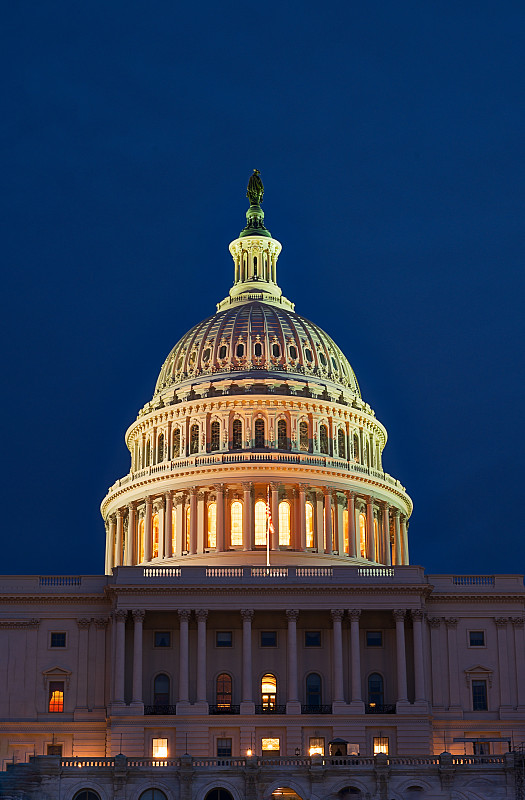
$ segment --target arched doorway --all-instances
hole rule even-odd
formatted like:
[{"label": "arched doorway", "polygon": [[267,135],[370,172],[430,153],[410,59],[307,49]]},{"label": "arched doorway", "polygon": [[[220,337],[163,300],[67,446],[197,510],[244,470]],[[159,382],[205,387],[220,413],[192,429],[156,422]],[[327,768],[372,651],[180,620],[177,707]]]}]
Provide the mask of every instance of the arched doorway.
[{"label": "arched doorway", "polygon": [[208,792],[205,797],[205,800],[233,800],[232,794],[227,790],[221,787],[216,787]]}]

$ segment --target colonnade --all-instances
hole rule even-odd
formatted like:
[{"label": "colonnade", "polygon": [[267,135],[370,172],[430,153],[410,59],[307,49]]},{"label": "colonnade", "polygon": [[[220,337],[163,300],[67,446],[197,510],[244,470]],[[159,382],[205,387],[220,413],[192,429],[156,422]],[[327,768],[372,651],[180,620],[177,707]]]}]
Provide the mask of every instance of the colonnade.
[{"label": "colonnade", "polygon": [[168,491],[159,496],[146,496],[142,502],[133,502],[117,510],[107,521],[106,573],[110,573],[113,566],[147,563],[154,559],[235,550],[251,551],[266,548],[267,506],[268,499],[271,516],[270,548],[344,555],[361,558],[388,566],[408,564],[407,518],[399,509],[370,495],[360,495],[352,491],[341,491],[329,486],[320,488],[301,483],[293,486],[273,482],[267,485],[244,482],[238,485],[219,484],[180,492]]},{"label": "colonnade", "polygon": [[[351,704],[362,712],[364,708],[363,685],[361,665],[360,609],[331,609],[332,625],[332,704]],[[241,608],[242,630],[241,713],[254,713],[255,698],[254,689],[252,626],[255,610]],[[298,684],[297,623],[301,611],[289,608],[286,612],[287,622],[286,653],[281,663],[287,663],[286,700],[288,713],[300,713]],[[190,702],[190,667],[189,624],[193,611],[189,609],[179,609],[178,676],[178,705],[182,704],[181,709]],[[405,637],[405,625],[408,615],[407,609],[394,609],[396,652],[396,703],[401,706],[409,703],[407,679],[407,655]],[[113,680],[113,704],[120,705],[125,704],[125,628],[128,611],[120,608],[114,613],[115,635],[115,650]],[[414,703],[427,702],[425,682],[423,634],[424,612],[420,609],[412,609],[409,613],[412,621],[413,639]],[[197,622],[197,649],[196,694],[194,702],[201,703],[211,702],[206,693],[207,677],[207,609],[198,609],[194,611]],[[134,626],[132,676],[132,703],[142,703],[143,669],[143,623],[146,612],[142,609],[131,610]],[[344,652],[342,623],[347,613],[350,620],[350,685],[346,690],[344,679]]]}]

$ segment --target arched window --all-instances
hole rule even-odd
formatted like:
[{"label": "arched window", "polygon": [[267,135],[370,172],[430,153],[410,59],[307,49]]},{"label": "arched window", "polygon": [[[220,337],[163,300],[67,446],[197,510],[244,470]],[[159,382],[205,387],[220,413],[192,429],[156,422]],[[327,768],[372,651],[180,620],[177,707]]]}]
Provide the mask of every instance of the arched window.
[{"label": "arched window", "polygon": [[209,791],[206,796],[204,800],[233,800],[231,793],[225,789],[221,787],[217,787]]},{"label": "arched window", "polygon": [[366,541],[366,517],[364,513],[359,513],[359,522],[360,544],[360,554],[362,558],[367,558]]},{"label": "arched window", "polygon": [[254,347],[254,355],[257,357],[261,357],[262,355],[262,347],[261,343],[257,342]]},{"label": "arched window", "polygon": [[305,507],[306,529],[306,548],[314,548],[314,517],[313,506],[311,502],[306,502]]},{"label": "arched window", "polygon": [[279,358],[280,354],[280,345],[276,343],[275,342],[272,346],[272,354],[274,358]]},{"label": "arched window", "polygon": [[219,421],[213,421],[211,424],[211,432],[210,451],[216,451],[220,449],[220,425]]},{"label": "arched window", "polygon": [[155,788],[153,789],[149,789],[144,792],[140,795],[139,800],[167,800],[166,795],[160,790]]},{"label": "arched window", "polygon": [[226,358],[227,354],[227,346],[225,345],[221,345],[219,349],[219,351],[218,356],[221,360]]},{"label": "arched window", "polygon": [[359,457],[359,439],[357,434],[353,434],[353,450],[354,450],[353,454],[355,462],[359,462],[360,458]]},{"label": "arched window", "polygon": [[318,708],[322,705],[321,679],[320,675],[316,673],[310,673],[306,679],[306,704],[309,706]]},{"label": "arched window", "polygon": [[266,546],[267,526],[267,516],[266,503],[262,500],[258,500],[255,504],[255,546]]},{"label": "arched window", "polygon": [[368,705],[375,709],[379,706],[383,706],[384,702],[384,698],[383,679],[381,675],[377,673],[372,673],[368,678]]},{"label": "arched window", "polygon": [[154,706],[165,706],[169,705],[170,695],[170,678],[165,674],[158,674],[154,680]]},{"label": "arched window", "polygon": [[282,419],[278,421],[278,449],[288,449],[287,426],[286,420]]},{"label": "arched window", "polygon": [[198,453],[199,447],[199,424],[193,424],[190,429],[190,454],[194,454]]},{"label": "arched window", "polygon": [[292,344],[289,348],[289,354],[291,359],[296,360],[297,358],[298,353],[297,352],[297,348],[293,345]]},{"label": "arched window", "polygon": [[304,420],[300,422],[299,429],[299,442],[300,450],[304,452],[308,452],[309,448],[308,423]]},{"label": "arched window", "polygon": [[255,420],[254,428],[255,436],[254,444],[256,448],[263,448],[265,445],[265,424],[264,420],[259,418]]},{"label": "arched window", "polygon": [[241,420],[237,419],[233,421],[232,428],[232,449],[242,449],[242,424]]},{"label": "arched window", "polygon": [[148,440],[146,444],[146,446],[145,465],[148,466],[150,465],[150,441]]},{"label": "arched window", "polygon": [[159,463],[163,461],[164,459],[164,436],[162,433],[158,436],[157,445],[157,462]]},{"label": "arched window", "polygon": [[319,429],[320,443],[320,452],[324,454],[328,454],[329,450],[328,449],[328,430],[326,425],[322,424]]},{"label": "arched window", "polygon": [[172,457],[175,458],[180,455],[181,443],[181,436],[180,429],[176,428],[173,434],[173,444]]},{"label": "arched window", "polygon": [[230,708],[232,704],[232,679],[230,675],[226,673],[223,673],[218,676],[216,683],[216,702],[218,707],[223,708]]},{"label": "arched window", "polygon": [[344,430],[340,428],[338,431],[338,454],[340,458],[346,458],[346,451],[345,434]]},{"label": "arched window", "polygon": [[291,518],[290,503],[286,500],[280,502],[278,511],[279,515],[279,546],[290,546],[291,542],[290,540],[291,534]]},{"label": "arched window", "polygon": [[244,345],[243,343],[239,343],[236,348],[236,356],[241,359],[244,355]]},{"label": "arched window", "polygon": [[232,546],[242,546],[243,542],[243,504],[239,501],[234,501],[231,505],[231,536],[230,541]]},{"label": "arched window", "polygon": [[261,681],[261,699],[263,710],[274,710],[276,703],[276,677],[272,674],[265,674]]},{"label": "arched window", "polygon": [[215,502],[208,503],[207,512],[207,548],[216,548],[217,543],[216,540],[216,532],[217,510],[217,506]]},{"label": "arched window", "polygon": [[152,521],[153,542],[152,549],[152,558],[159,558],[159,514],[155,513],[153,516]]},{"label": "arched window", "polygon": [[145,521],[143,517],[139,521],[139,563],[144,562],[145,548]]},{"label": "arched window", "polygon": [[190,549],[190,542],[191,520],[191,506],[188,504],[186,507],[186,519],[185,542],[185,549],[188,553]]},{"label": "arched window", "polygon": [[101,800],[98,794],[92,790],[88,789],[82,789],[74,795],[73,800]]}]

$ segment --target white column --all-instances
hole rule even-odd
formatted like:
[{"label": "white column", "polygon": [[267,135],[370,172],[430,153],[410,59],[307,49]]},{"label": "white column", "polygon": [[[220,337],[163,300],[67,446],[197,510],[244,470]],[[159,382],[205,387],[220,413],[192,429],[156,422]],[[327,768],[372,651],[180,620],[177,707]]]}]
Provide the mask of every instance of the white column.
[{"label": "white column", "polygon": [[323,492],[324,494],[324,528],[325,534],[324,551],[329,554],[331,554],[333,549],[332,544],[332,490],[329,488],[324,488]]},{"label": "white column", "polygon": [[244,551],[254,550],[254,515],[252,499],[252,491],[253,485],[250,481],[242,484],[243,490],[243,547]]},{"label": "white column", "polygon": [[510,684],[507,635],[508,623],[508,618],[502,617],[494,619],[497,630],[497,636],[499,671],[500,703],[500,707],[507,710],[511,707],[510,698]]},{"label": "white column", "polygon": [[113,618],[116,627],[115,634],[115,658],[114,681],[114,690],[113,703],[120,705],[125,705],[124,692],[125,651],[125,624],[128,611],[123,609],[118,609],[114,614]]},{"label": "white column", "polygon": [[197,554],[197,489],[193,487],[190,490],[190,530],[189,534],[190,542],[189,550],[190,554]]},{"label": "white column", "polygon": [[89,631],[91,620],[86,618],[77,619],[77,623],[79,631],[78,650],[78,671],[77,694],[77,700],[76,704],[77,708],[87,710],[88,704],[87,698],[88,686],[88,643]]},{"label": "white column", "polygon": [[171,491],[167,491],[165,494],[165,504],[164,527],[164,552],[163,554],[165,558],[169,558],[173,555],[172,551],[173,531],[173,496]]},{"label": "white column", "polygon": [[406,613],[404,609],[398,609],[393,612],[396,628],[396,654],[397,676],[397,703],[408,704],[407,689],[406,651],[405,640],[405,615]]},{"label": "white column", "polygon": [[224,523],[224,484],[215,484],[216,496],[216,552],[224,552],[225,548]]},{"label": "white column", "polygon": [[360,709],[362,708],[361,668],[359,621],[361,613],[360,609],[350,609],[349,613],[351,624],[351,685],[352,695],[351,700],[353,705]]},{"label": "white column", "polygon": [[346,493],[347,498],[348,520],[348,534],[349,550],[348,552],[349,556],[354,557],[358,551],[356,548],[356,536],[355,513],[355,493],[350,491]]},{"label": "white column", "polygon": [[334,680],[333,703],[344,703],[343,672],[342,624],[342,618],[344,614],[344,610],[340,609],[332,609],[331,613],[333,624],[333,672]]},{"label": "white column", "polygon": [[279,498],[279,483],[270,483],[271,495],[271,513],[274,532],[270,542],[270,548],[273,550],[279,550],[279,516],[278,512]]},{"label": "white column", "polygon": [[178,612],[180,629],[179,634],[179,703],[189,703],[189,620],[191,612],[189,609],[179,609]]},{"label": "white column", "polygon": [[400,512],[398,509],[394,509],[394,527],[395,564],[398,565],[403,565],[402,552],[400,529]]},{"label": "white column", "polygon": [[253,703],[252,692],[252,619],[255,612],[251,609],[242,609],[240,613],[243,621],[242,663],[242,703]]},{"label": "white column", "polygon": [[116,534],[115,557],[115,566],[120,566],[122,563],[123,539],[123,509],[119,508],[117,512]]},{"label": "white column", "polygon": [[134,622],[133,661],[132,698],[132,703],[142,703],[143,699],[142,692],[143,650],[143,622],[146,612],[142,609],[133,609],[132,614]]},{"label": "white column", "polygon": [[151,561],[152,555],[152,500],[151,496],[145,497],[145,522],[144,545],[144,558],[145,562]]},{"label": "white column", "polygon": [[176,516],[175,521],[176,525],[175,548],[175,556],[180,557],[184,548],[184,504],[184,495],[177,495],[175,498]]},{"label": "white column", "polygon": [[299,484],[299,526],[300,544],[299,549],[304,552],[306,548],[306,514],[305,510],[306,502],[306,492],[309,488],[308,484]]},{"label": "white column", "polygon": [[115,543],[116,521],[115,517],[113,514],[109,519],[108,531],[106,545],[106,574],[111,574],[114,563],[114,549]]},{"label": "white column", "polygon": [[297,631],[296,629],[299,610],[289,609],[286,612],[288,623],[288,639],[287,643],[288,649],[288,694],[287,713],[300,713],[300,707],[298,695],[297,664]]},{"label": "white column", "polygon": [[411,614],[413,625],[414,670],[415,686],[415,702],[426,702],[424,661],[423,638],[423,630],[422,626],[424,615],[423,609],[412,609]]},{"label": "white column", "polygon": [[401,525],[400,536],[401,540],[402,562],[405,566],[409,564],[408,540],[407,531],[407,523],[406,516],[402,515],[401,518]]},{"label": "white column", "polygon": [[135,503],[130,503],[128,506],[128,526],[125,544],[124,563],[127,567],[133,565],[133,548],[135,540],[136,512]]},{"label": "white column", "polygon": [[389,520],[389,504],[385,502],[383,506],[383,522],[382,526],[383,530],[383,534],[385,565],[390,566],[392,562],[391,553],[390,531]]},{"label": "white column", "polygon": [[204,609],[199,609],[195,612],[197,619],[197,702],[207,703],[206,682],[206,669],[207,665],[206,658],[206,631],[208,610]]}]

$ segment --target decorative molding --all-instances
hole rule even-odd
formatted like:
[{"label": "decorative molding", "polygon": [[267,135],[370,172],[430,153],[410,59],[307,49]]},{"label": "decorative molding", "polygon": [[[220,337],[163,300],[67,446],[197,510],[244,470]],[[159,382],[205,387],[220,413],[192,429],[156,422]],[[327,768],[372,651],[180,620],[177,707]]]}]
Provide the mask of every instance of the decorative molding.
[{"label": "decorative molding", "polygon": [[492,687],[493,679],[493,671],[491,668],[480,665],[476,665],[471,667],[464,670],[467,685],[470,689],[471,681],[473,679],[485,679],[488,681],[489,687]]},{"label": "decorative molding", "polygon": [[417,620],[422,621],[424,618],[424,611],[421,609],[412,609],[410,613],[413,620]]},{"label": "decorative molding", "polygon": [[191,609],[178,609],[178,613],[179,619],[182,623],[183,620],[189,621],[189,619],[191,615]]},{"label": "decorative molding", "polygon": [[0,620],[0,629],[37,629],[41,623],[40,619],[33,618],[26,620],[21,619],[13,620]]},{"label": "decorative molding", "polygon": [[128,610],[122,609],[117,609],[114,613],[114,617],[116,622],[124,622],[125,624],[128,614]]},{"label": "decorative molding", "polygon": [[499,617],[494,619],[494,620],[496,627],[501,628],[506,628],[509,622],[509,618],[503,617]]},{"label": "decorative molding", "polygon": [[331,612],[331,616],[334,621],[337,619],[341,620],[343,618],[344,614],[344,609],[332,609]]},{"label": "decorative molding", "polygon": [[447,628],[451,629],[455,629],[457,628],[458,620],[457,618],[445,618],[444,621]]},{"label": "decorative molding", "polygon": [[427,617],[427,621],[428,623],[430,628],[437,629],[441,626],[441,622],[442,622],[441,618],[437,617]]},{"label": "decorative molding", "polygon": [[349,609],[348,614],[351,619],[355,619],[359,620],[359,619],[361,615],[361,610],[359,609]]},{"label": "decorative molding", "polygon": [[196,609],[195,614],[198,620],[206,620],[208,616],[208,612],[209,613],[207,609]]},{"label": "decorative molding", "polygon": [[243,620],[252,620],[254,615],[254,610],[252,609],[241,609],[240,612],[241,616]]},{"label": "decorative molding", "polygon": [[133,609],[132,612],[132,616],[135,623],[141,621],[143,621],[145,617],[145,613],[146,613],[144,609]]},{"label": "decorative molding", "polygon": [[91,623],[91,619],[85,618],[79,618],[81,619],[77,619],[77,624],[79,628],[79,629],[83,630],[84,629],[88,629]]},{"label": "decorative molding", "polygon": [[287,609],[286,611],[286,615],[289,621],[290,620],[297,620],[297,619],[299,615],[299,610],[295,609]]}]

